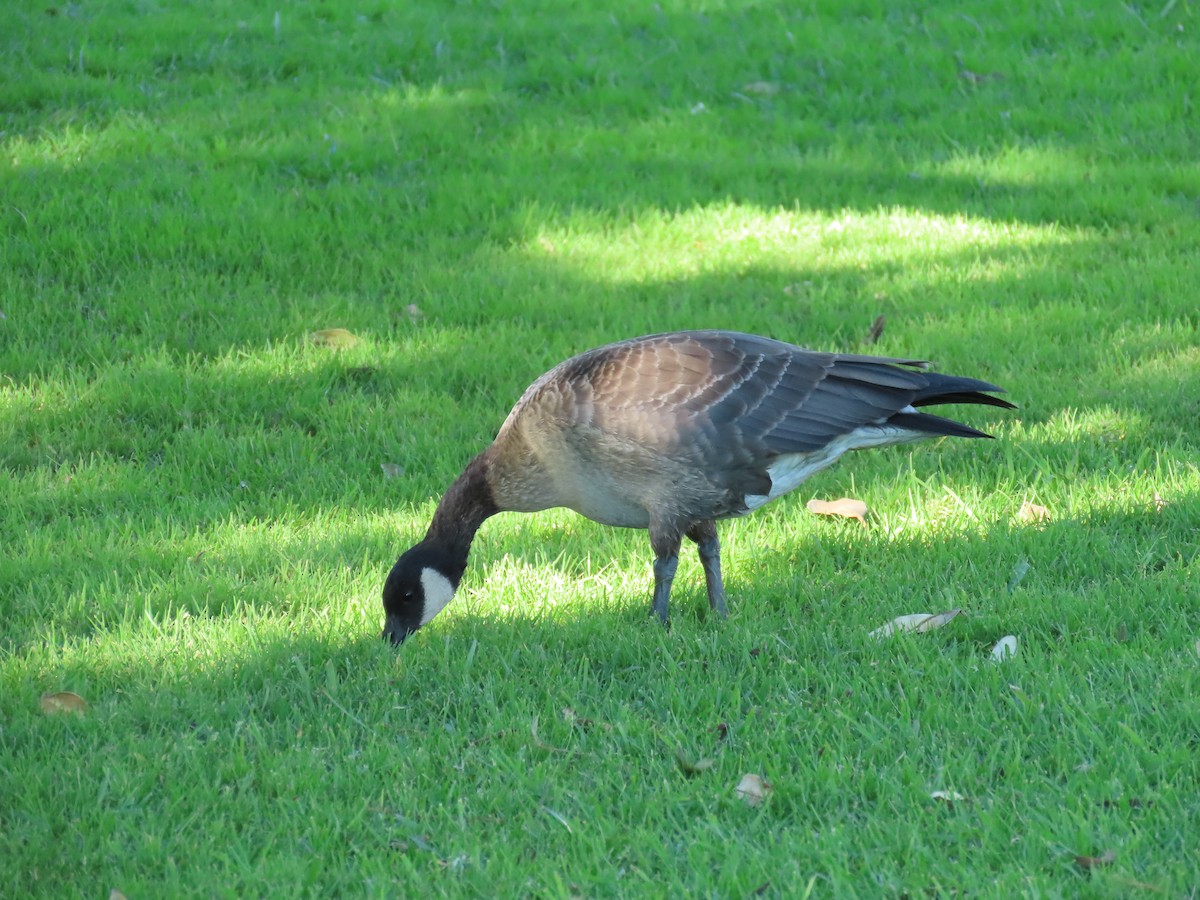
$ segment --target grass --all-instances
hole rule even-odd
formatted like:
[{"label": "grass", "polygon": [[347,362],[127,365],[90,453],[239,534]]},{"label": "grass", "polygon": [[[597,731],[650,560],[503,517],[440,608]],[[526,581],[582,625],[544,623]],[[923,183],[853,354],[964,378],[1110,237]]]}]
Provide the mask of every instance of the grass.
[{"label": "grass", "polygon": [[[0,755],[0,882],[23,895],[382,896],[1192,896],[1200,885],[1200,683],[1197,522],[1200,518],[1200,168],[1196,163],[1197,16],[1193,3],[1069,5],[975,1],[916,10],[863,3],[607,3],[284,4],[276,17],[251,4],[99,0],[81,5],[7,4],[0,13]],[[499,517],[484,526],[459,600],[397,653],[379,641],[381,581],[394,557],[421,533],[443,488],[487,441],[525,385],[556,360],[617,337],[682,327],[734,327],[828,349],[856,349],[879,313],[888,319],[878,353],[919,357],[1005,385],[1020,412],[964,411],[1000,438],[860,454],[753,517],[723,527],[730,621],[707,620],[699,564],[682,559],[669,634],[646,618],[651,577],[645,534],[604,529],[565,512]],[[955,607],[968,612],[941,631],[878,643],[867,632],[898,614]],[[869,528],[810,517],[805,498],[859,496],[876,512]],[[91,704],[84,717],[42,715],[39,695],[74,690]],[[775,787],[761,808],[741,803],[733,788],[750,771]],[[306,337],[330,326],[354,331],[360,344],[334,351]],[[1005,633],[1021,639],[1019,656],[997,667],[987,651]],[[1020,519],[1025,500],[1052,511],[1039,526]],[[1085,871],[1073,859],[1112,851],[1112,863]]]}]

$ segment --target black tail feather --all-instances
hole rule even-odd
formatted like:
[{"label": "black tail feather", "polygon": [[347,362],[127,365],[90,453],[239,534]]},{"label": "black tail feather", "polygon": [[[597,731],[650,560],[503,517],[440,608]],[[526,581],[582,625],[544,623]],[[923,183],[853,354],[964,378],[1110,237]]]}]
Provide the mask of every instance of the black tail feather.
[{"label": "black tail feather", "polygon": [[[990,394],[1004,391],[998,386],[981,380],[965,377],[930,373],[925,376],[929,383],[918,391],[912,402],[912,407],[920,407],[947,404],[966,404],[985,405],[1015,410],[1015,404]],[[926,413],[910,412],[900,412],[889,419],[890,424],[926,434],[963,437],[990,438],[991,435],[950,419]]]},{"label": "black tail feather", "polygon": [[[958,391],[960,392],[943,393],[914,399],[912,405],[916,407],[944,404],[971,404],[988,405],[1008,409],[1017,409],[1016,405],[1006,400],[976,391]],[[1001,390],[996,387],[992,390]]]},{"label": "black tail feather", "polygon": [[1016,408],[1013,403],[989,395],[993,393],[1004,393],[1003,388],[985,381],[968,377],[944,375],[939,373],[927,373],[925,377],[927,381],[926,386],[917,392],[912,402],[913,407],[943,404],[974,404],[987,405],[1010,409]]},{"label": "black tail feather", "polygon": [[888,424],[912,431],[932,435],[977,438],[993,438],[991,435],[950,419],[926,413],[899,413],[888,419]]}]

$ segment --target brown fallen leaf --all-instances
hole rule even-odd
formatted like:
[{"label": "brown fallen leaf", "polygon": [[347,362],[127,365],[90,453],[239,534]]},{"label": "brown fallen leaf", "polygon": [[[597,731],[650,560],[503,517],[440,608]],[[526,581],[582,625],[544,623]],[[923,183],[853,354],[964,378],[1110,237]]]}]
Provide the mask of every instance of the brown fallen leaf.
[{"label": "brown fallen leaf", "polygon": [[897,633],[911,632],[922,633],[942,627],[962,613],[962,609],[958,608],[935,614],[921,613],[898,616],[891,621],[880,627],[871,631],[868,636],[876,638],[885,638]]},{"label": "brown fallen leaf", "polygon": [[579,716],[573,708],[569,707],[564,707],[561,711],[564,721],[585,731],[590,728],[594,724],[592,719]]},{"label": "brown fallen leaf", "polygon": [[744,84],[742,90],[747,94],[762,96],[773,96],[779,92],[780,87],[777,83],[768,81],[756,81]]},{"label": "brown fallen leaf", "polygon": [[1115,860],[1116,856],[1115,852],[1110,849],[1099,856],[1094,856],[1078,855],[1074,856],[1074,861],[1076,865],[1085,870],[1089,870],[1110,865]]},{"label": "brown fallen leaf", "polygon": [[997,72],[976,72],[966,68],[961,68],[958,73],[959,78],[969,83],[976,84],[981,84],[991,81],[999,81],[1004,80],[1004,74]]},{"label": "brown fallen leaf", "polygon": [[686,755],[681,747],[677,747],[675,751],[675,761],[677,766],[684,775],[690,777],[702,773],[711,769],[715,766],[715,761],[710,758],[704,758],[693,761]]},{"label": "brown fallen leaf", "polygon": [[339,349],[352,347],[360,343],[360,338],[348,330],[341,328],[319,330],[311,333],[310,340],[317,346]]},{"label": "brown fallen leaf", "polygon": [[569,833],[573,834],[573,830],[569,822],[563,814],[545,805],[539,804],[539,809],[561,824]]},{"label": "brown fallen leaf", "polygon": [[1046,507],[1033,503],[1029,501],[1025,501],[1020,508],[1018,515],[1018,519],[1023,522],[1029,524],[1034,524],[1049,521],[1052,517],[1051,513]]},{"label": "brown fallen leaf", "polygon": [[62,691],[43,694],[40,699],[40,708],[46,715],[57,715],[70,713],[79,714],[85,713],[88,708],[87,702],[78,694],[68,691]]},{"label": "brown fallen leaf", "polygon": [[743,776],[736,788],[736,792],[739,798],[749,805],[755,807],[761,805],[773,790],[771,784],[757,774],[748,773]]},{"label": "brown fallen leaf", "polygon": [[1018,641],[1016,637],[1012,635],[1006,635],[999,640],[993,647],[991,651],[991,659],[995,661],[1000,662],[1015,656],[1018,649]]},{"label": "brown fallen leaf", "polygon": [[1016,564],[1007,586],[1008,593],[1012,593],[1032,568],[1030,564],[1026,559],[1022,558]]},{"label": "brown fallen leaf", "polygon": [[534,745],[539,749],[549,752],[560,753],[564,753],[568,752],[566,748],[561,748],[550,745],[542,741],[538,733],[538,728],[539,716],[535,715],[532,720],[531,725],[531,734]]},{"label": "brown fallen leaf", "polygon": [[1166,890],[1156,885],[1130,878],[1113,875],[1113,880],[1120,884],[1132,888],[1145,891],[1156,894],[1167,894]]},{"label": "brown fallen leaf", "polygon": [[881,314],[876,317],[868,331],[865,341],[866,344],[876,344],[882,336],[886,323],[885,315]]},{"label": "brown fallen leaf", "polygon": [[505,738],[512,732],[508,729],[502,729],[488,735],[470,740],[467,744],[472,747],[476,747],[488,742]]},{"label": "brown fallen leaf", "polygon": [[937,790],[930,793],[931,799],[938,800],[947,803],[947,805],[953,805],[954,802],[961,802],[966,800],[965,796],[955,791],[951,791]]},{"label": "brown fallen leaf", "polygon": [[835,501],[827,501],[814,498],[808,501],[807,507],[810,512],[819,515],[831,515],[857,519],[864,524],[869,510],[864,502],[856,499],[843,497]]},{"label": "brown fallen leaf", "polygon": [[[1133,797],[1126,799],[1125,804],[1131,809],[1152,808],[1155,804],[1155,800],[1144,801],[1139,798]],[[1102,800],[1101,806],[1106,810],[1121,807],[1123,804],[1118,800]]]}]

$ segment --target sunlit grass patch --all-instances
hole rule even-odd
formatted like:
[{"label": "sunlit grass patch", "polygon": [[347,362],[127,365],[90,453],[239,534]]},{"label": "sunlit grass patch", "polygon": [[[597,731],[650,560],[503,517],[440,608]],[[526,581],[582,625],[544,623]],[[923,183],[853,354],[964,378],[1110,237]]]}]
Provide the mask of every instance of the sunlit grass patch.
[{"label": "sunlit grass patch", "polygon": [[[828,277],[859,269],[893,271],[910,264],[938,269],[940,259],[951,259],[957,267],[968,257],[972,280],[1020,277],[1023,259],[1091,238],[1084,232],[1073,233],[1053,226],[1024,225],[963,216],[940,216],[913,209],[843,210],[770,209],[726,203],[673,211],[652,210],[629,221],[607,221],[590,212],[549,213],[551,218],[565,218],[560,228],[542,230],[530,236],[524,247],[533,257],[568,267],[600,281],[645,283],[647,277],[663,281],[717,274],[744,274],[751,265],[759,278],[804,271],[811,277]],[[793,292],[812,284],[791,285]]]}]

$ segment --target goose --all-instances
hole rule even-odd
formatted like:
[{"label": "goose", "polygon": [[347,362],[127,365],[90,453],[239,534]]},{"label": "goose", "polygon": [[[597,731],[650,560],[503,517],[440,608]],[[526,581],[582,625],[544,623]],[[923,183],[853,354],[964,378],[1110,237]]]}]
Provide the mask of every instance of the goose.
[{"label": "goose", "polygon": [[664,333],[624,340],[584,352],[559,364],[534,381],[511,410],[492,444],[472,459],[439,501],[424,539],[398,557],[383,586],[384,638],[397,645],[429,622],[451,602],[466,569],[472,541],[484,520],[501,511],[531,512],[565,506],[601,524],[647,530],[654,558],[651,612],[664,624],[683,537],[696,544],[712,612],[727,615],[716,520],[745,515],[785,494],[850,451],[943,436],[982,438],[991,435],[919,409],[938,404],[982,404],[1011,409],[1015,405],[989,394],[1004,390],[982,380],[930,372],[926,361],[813,351],[766,337],[728,331],[710,330]]}]

